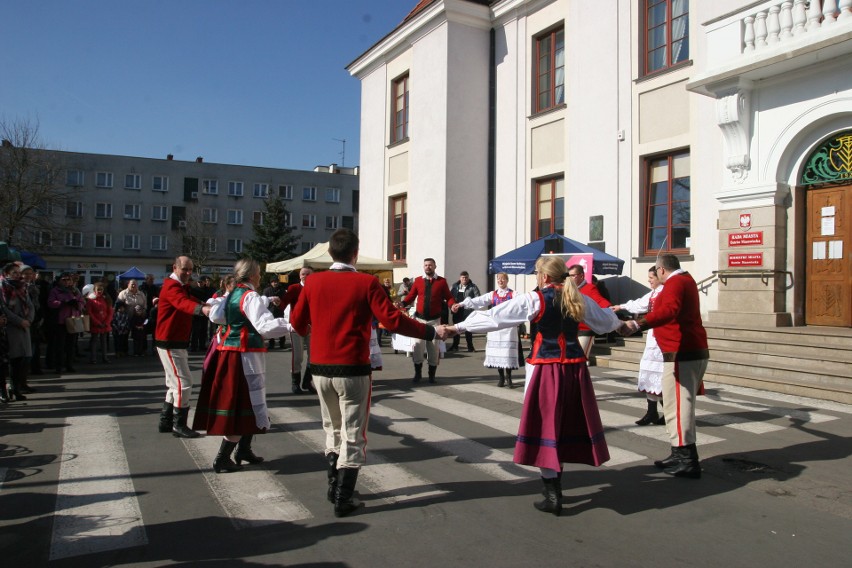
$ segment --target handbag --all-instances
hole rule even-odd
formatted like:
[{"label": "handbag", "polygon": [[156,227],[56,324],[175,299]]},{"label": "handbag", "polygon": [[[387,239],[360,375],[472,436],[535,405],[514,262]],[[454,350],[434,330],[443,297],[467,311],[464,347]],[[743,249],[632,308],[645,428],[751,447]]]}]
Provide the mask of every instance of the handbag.
[{"label": "handbag", "polygon": [[89,332],[90,330],[90,316],[88,315],[84,315],[82,316],[83,324],[83,328],[85,332]]},{"label": "handbag", "polygon": [[65,320],[65,324],[67,332],[71,334],[79,333],[83,333],[85,329],[83,316],[70,316]]}]

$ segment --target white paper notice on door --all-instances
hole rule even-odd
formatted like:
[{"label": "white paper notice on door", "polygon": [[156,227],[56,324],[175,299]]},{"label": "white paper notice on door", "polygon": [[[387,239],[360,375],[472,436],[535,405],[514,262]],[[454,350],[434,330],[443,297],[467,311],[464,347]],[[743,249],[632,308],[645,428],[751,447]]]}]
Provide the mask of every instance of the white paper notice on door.
[{"label": "white paper notice on door", "polygon": [[835,234],[835,217],[821,217],[821,236],[831,236]]},{"label": "white paper notice on door", "polygon": [[812,260],[821,260],[826,259],[826,242],[822,241],[817,242],[813,242],[813,249]]},{"label": "white paper notice on door", "polygon": [[828,241],[828,259],[843,259],[843,240],[837,240],[835,241]]}]

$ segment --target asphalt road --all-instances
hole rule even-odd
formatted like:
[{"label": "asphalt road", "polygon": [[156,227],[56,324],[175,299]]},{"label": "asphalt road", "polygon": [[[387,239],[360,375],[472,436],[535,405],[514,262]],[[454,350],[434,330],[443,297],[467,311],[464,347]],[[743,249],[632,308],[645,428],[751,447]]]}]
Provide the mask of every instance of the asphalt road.
[{"label": "asphalt road", "polygon": [[[256,438],[254,448],[267,461],[232,474],[215,475],[210,468],[219,439],[181,440],[155,430],[164,390],[160,362],[154,357],[121,359],[106,365],[79,365],[77,375],[34,377],[31,383],[38,391],[27,400],[0,407],[0,557],[4,566],[471,566],[749,566],[848,566],[852,555],[852,406],[713,384],[699,403],[699,445],[704,473],[702,480],[671,479],[654,468],[651,461],[669,455],[664,426],[635,427],[645,405],[629,372],[591,368],[613,461],[601,467],[568,466],[563,478],[566,509],[559,519],[531,507],[541,488],[537,472],[511,463],[514,433],[521,410],[522,389],[497,389],[495,372],[481,367],[482,352],[451,354],[440,364],[438,385],[411,385],[411,360],[384,349],[385,369],[375,374],[369,438],[369,465],[362,470],[357,487],[366,507],[348,518],[336,519],[327,500],[319,410],[315,395],[289,393],[290,351],[269,352],[268,398],[275,426],[270,433]],[[200,376],[201,355],[194,355],[193,370]]]}]

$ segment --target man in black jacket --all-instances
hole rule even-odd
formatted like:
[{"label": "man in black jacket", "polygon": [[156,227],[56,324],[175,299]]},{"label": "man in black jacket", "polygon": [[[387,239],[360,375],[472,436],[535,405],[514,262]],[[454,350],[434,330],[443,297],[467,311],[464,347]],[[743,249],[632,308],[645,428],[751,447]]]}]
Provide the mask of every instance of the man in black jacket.
[{"label": "man in black jacket", "polygon": [[[451,287],[451,293],[456,303],[460,303],[466,298],[474,298],[482,295],[477,287],[470,279],[468,271],[461,271],[459,280]],[[453,323],[464,321],[472,311],[461,307],[457,312],[453,314]],[[465,332],[465,338],[468,352],[474,352],[473,337],[471,332]],[[457,335],[453,339],[453,344],[447,351],[458,351],[461,336]]]}]

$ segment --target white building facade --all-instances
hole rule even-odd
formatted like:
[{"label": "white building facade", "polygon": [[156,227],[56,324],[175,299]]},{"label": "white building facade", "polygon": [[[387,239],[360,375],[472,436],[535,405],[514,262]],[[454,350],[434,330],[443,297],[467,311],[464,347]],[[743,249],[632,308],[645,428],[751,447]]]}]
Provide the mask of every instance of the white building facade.
[{"label": "white building facade", "polygon": [[[852,45],[852,1],[620,0],[592,3],[569,0],[422,0],[398,27],[347,67],[362,83],[361,148],[362,203],[360,230],[363,253],[397,261],[396,277],[419,274],[423,257],[434,257],[449,279],[466,269],[483,290],[488,287],[487,260],[555,231],[626,260],[624,276],[608,288],[623,300],[634,294],[659,252],[675,253],[700,284],[703,313],[715,324],[852,326],[852,271],[849,260],[850,193],[847,185],[852,161],[852,77],[848,55]],[[533,287],[533,278],[518,276],[512,286],[522,291]]]}]

